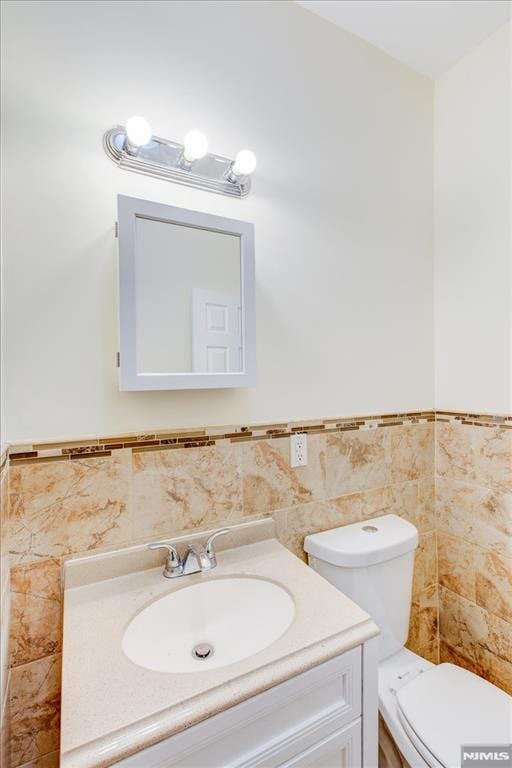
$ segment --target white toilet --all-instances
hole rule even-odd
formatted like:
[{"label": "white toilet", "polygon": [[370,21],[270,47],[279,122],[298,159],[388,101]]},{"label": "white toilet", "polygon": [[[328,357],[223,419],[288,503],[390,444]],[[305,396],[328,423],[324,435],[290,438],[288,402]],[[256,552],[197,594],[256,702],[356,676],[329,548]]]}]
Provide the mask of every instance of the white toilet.
[{"label": "white toilet", "polygon": [[[461,745],[505,745],[511,742],[512,698],[498,688],[467,670],[448,663],[435,666],[404,647],[408,633],[415,548],[418,543],[418,532],[414,525],[399,517],[391,514],[305,537],[304,547],[312,567],[370,614],[380,629],[379,644],[379,711],[402,756],[411,768],[458,768],[461,764]],[[381,743],[379,765],[385,766],[404,763],[398,755],[398,762],[390,753],[389,747]]]}]

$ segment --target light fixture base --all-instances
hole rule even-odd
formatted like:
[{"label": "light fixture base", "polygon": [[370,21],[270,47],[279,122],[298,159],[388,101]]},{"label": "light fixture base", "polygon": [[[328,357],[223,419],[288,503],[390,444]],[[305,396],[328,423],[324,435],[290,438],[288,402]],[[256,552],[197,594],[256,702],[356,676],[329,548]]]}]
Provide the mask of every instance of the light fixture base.
[{"label": "light fixture base", "polygon": [[103,144],[106,153],[118,167],[145,175],[233,197],[247,197],[251,188],[251,180],[249,176],[244,176],[228,181],[228,175],[234,160],[210,153],[197,160],[187,169],[182,165],[184,145],[154,136],[149,143],[142,147],[134,154],[128,153],[125,148],[126,133],[124,126],[117,126],[104,133]]}]

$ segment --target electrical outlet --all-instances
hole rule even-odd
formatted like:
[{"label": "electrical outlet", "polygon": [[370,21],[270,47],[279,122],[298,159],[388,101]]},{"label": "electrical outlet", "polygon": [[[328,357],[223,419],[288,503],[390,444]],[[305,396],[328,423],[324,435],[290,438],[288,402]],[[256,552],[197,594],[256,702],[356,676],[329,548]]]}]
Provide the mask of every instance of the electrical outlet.
[{"label": "electrical outlet", "polygon": [[298,467],[307,465],[308,458],[307,455],[307,433],[297,433],[290,436],[290,467]]}]

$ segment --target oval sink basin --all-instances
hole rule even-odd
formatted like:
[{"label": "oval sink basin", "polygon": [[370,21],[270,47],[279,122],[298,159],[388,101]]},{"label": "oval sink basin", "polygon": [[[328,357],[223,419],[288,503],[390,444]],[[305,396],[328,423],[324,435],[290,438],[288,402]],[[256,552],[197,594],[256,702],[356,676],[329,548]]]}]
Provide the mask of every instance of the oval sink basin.
[{"label": "oval sink basin", "polygon": [[294,601],[285,589],[261,578],[236,578],[214,579],[172,592],[150,604],[135,616],[125,630],[122,641],[123,652],[135,663],[151,670],[174,673],[186,673],[204,671],[228,665],[257,653],[277,640],[289,627],[295,615]]}]

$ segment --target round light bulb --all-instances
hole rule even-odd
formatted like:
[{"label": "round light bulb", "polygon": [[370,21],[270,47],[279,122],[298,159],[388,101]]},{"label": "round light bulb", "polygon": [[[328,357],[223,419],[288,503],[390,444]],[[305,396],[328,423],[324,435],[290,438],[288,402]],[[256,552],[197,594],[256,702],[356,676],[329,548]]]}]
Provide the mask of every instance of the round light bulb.
[{"label": "round light bulb", "polygon": [[252,151],[245,149],[238,152],[233,167],[233,172],[239,176],[251,174],[254,170],[256,166],[256,157]]},{"label": "round light bulb", "polygon": [[205,156],[208,150],[208,140],[204,134],[197,130],[191,130],[186,135],[184,141],[184,153],[185,159],[189,162],[193,162]]},{"label": "round light bulb", "polygon": [[141,147],[147,144],[151,140],[152,134],[151,127],[145,119],[139,116],[131,116],[126,123],[126,135],[130,144],[135,147]]}]

